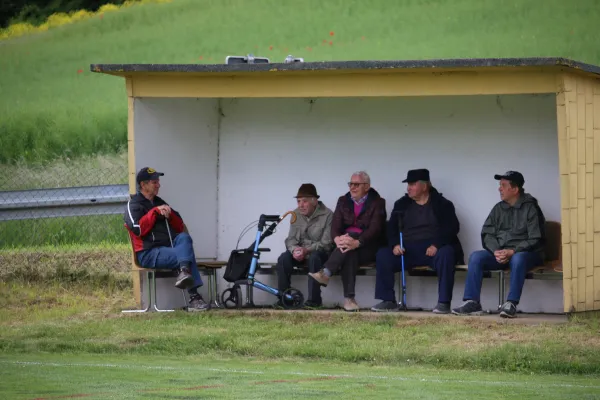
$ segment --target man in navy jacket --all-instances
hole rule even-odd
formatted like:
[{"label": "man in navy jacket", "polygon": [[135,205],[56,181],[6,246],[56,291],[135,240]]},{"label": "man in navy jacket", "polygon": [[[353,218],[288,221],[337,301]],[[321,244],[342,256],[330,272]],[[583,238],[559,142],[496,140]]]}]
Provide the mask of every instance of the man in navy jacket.
[{"label": "man in navy jacket", "polygon": [[[438,301],[433,313],[449,314],[454,282],[454,268],[457,262],[463,263],[464,254],[458,237],[459,225],[453,203],[445,198],[431,184],[428,169],[409,170],[407,177],[403,182],[407,184],[407,194],[396,201],[387,227],[388,247],[379,250],[376,257],[377,274],[375,299],[383,300],[373,307],[372,311],[392,311],[398,308],[395,298],[394,287],[394,273],[401,271],[401,255],[405,256],[405,268],[410,269],[417,266],[431,266],[438,274]],[[400,245],[400,232],[402,232],[404,249]]]}]

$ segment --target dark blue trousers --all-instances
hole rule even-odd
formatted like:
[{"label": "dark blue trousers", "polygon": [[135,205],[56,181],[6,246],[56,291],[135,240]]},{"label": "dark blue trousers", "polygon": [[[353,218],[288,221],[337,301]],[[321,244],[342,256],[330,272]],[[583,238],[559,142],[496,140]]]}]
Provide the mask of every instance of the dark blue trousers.
[{"label": "dark blue trousers", "polygon": [[[405,272],[414,267],[426,265],[432,268],[436,271],[438,278],[438,302],[451,303],[454,281],[455,253],[453,247],[447,245],[440,248],[434,257],[430,257],[426,256],[426,249],[432,244],[428,241],[422,242],[404,243],[405,250]],[[394,281],[394,272],[401,272],[401,256],[394,256],[392,248],[387,247],[379,250],[376,256],[376,271],[377,269],[375,298],[384,301],[395,301]]]},{"label": "dark blue trousers", "polygon": [[474,251],[469,257],[468,270],[463,300],[474,300],[479,302],[484,271],[502,270],[510,268],[510,289],[507,300],[514,302],[518,304],[521,296],[527,272],[537,266],[542,265],[542,261],[539,254],[532,252],[521,252],[515,253],[507,264],[501,264],[497,262],[495,256],[490,252],[486,250]]},{"label": "dark blue trousers", "polygon": [[168,269],[176,269],[180,267],[181,263],[189,263],[191,272],[194,279],[194,286],[188,289],[189,293],[196,294],[196,289],[204,284],[197,268],[196,260],[193,248],[193,244],[191,236],[184,232],[177,235],[173,241],[173,247],[158,247],[138,252],[137,256],[139,264],[145,268]]}]

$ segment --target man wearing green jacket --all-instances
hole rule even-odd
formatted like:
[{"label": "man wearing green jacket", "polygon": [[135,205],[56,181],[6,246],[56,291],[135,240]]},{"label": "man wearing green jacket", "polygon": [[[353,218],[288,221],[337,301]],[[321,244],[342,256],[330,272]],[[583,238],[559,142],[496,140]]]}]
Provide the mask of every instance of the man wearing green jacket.
[{"label": "man wearing green jacket", "polygon": [[[278,278],[278,290],[283,291],[290,287],[293,267],[303,264],[307,266],[309,272],[317,272],[321,269],[323,264],[328,258],[334,246],[331,236],[331,228],[333,212],[318,200],[319,196],[313,184],[307,183],[300,186],[296,197],[298,206],[295,210],[297,217],[296,222],[290,225],[289,234],[285,241],[287,250],[280,255],[276,267]],[[322,305],[321,291],[319,283],[312,279],[308,279],[308,293],[305,307],[317,307]]]},{"label": "man wearing green jacket", "polygon": [[507,302],[502,305],[500,316],[506,318],[514,318],[516,314],[516,307],[519,302],[525,280],[526,273],[533,268],[543,264],[544,256],[543,251],[545,238],[544,231],[544,216],[535,198],[523,190],[524,178],[521,173],[514,171],[509,171],[502,175],[494,175],[495,179],[500,181],[499,188],[501,201],[494,206],[484,224],[481,234],[482,242],[485,250],[473,252],[469,258],[466,284],[463,298],[465,302],[462,306],[452,310],[452,314],[463,315],[481,315],[482,307],[480,303],[480,295],[484,271],[498,270],[510,268],[510,289]]}]

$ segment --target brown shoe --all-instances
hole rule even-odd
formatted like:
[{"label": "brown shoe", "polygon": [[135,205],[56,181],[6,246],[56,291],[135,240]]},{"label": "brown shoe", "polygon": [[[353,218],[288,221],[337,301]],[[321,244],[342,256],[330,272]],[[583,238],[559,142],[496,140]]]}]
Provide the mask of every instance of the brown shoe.
[{"label": "brown shoe", "polygon": [[326,275],[325,274],[323,270],[321,270],[315,273],[309,273],[308,275],[314,279],[323,286],[327,286],[330,278]]},{"label": "brown shoe", "polygon": [[344,301],[344,310],[350,312],[358,311],[359,309],[359,307],[354,298],[345,298]]}]

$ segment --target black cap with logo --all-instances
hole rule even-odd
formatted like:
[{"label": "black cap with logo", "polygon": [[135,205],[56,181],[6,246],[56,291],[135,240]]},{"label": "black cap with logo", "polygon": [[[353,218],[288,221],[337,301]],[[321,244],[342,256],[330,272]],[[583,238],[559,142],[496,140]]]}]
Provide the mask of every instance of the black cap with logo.
[{"label": "black cap with logo", "polygon": [[511,182],[515,185],[519,187],[523,187],[525,181],[523,176],[520,172],[514,171],[508,171],[501,175],[499,174],[494,175],[494,179],[499,180],[503,179],[507,180]]},{"label": "black cap with logo", "polygon": [[158,172],[154,169],[149,167],[144,167],[137,173],[136,180],[138,184],[141,182],[150,180],[154,180],[159,179],[160,176],[164,176],[164,173],[160,172]]}]

